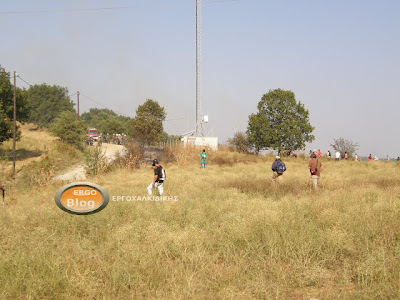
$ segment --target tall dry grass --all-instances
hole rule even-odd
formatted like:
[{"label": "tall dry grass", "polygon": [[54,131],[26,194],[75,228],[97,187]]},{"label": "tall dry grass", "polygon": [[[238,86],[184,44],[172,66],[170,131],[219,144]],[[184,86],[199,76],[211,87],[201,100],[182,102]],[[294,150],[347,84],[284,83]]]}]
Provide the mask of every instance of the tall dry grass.
[{"label": "tall dry grass", "polygon": [[[52,182],[45,187],[30,191],[13,191],[12,197],[1,212],[0,233],[2,242],[0,246],[0,298],[5,299],[221,299],[303,299],[307,298],[332,299],[400,299],[400,213],[399,206],[400,184],[399,165],[380,162],[324,162],[320,192],[313,192],[309,187],[309,176],[306,159],[286,159],[287,169],[280,184],[272,185],[270,168],[273,158],[253,157],[231,153],[209,152],[209,161],[206,171],[200,168],[198,149],[185,149],[189,153],[173,151],[177,156],[169,163],[161,161],[167,172],[164,195],[177,196],[178,201],[112,201],[113,196],[144,196],[153,175],[151,166],[143,165],[138,169],[120,168],[92,179],[107,189],[111,197],[109,206],[100,213],[88,216],[70,215],[60,210],[54,203],[54,194],[60,186]],[[235,163],[217,163],[222,158],[237,158]]]}]

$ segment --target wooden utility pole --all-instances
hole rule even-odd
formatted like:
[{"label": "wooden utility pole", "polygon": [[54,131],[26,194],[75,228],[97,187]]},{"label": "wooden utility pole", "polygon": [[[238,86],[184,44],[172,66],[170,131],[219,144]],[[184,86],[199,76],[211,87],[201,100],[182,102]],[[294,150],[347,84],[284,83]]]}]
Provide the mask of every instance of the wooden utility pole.
[{"label": "wooden utility pole", "polygon": [[13,97],[13,177],[15,176],[16,158],[16,73],[14,70],[14,78]]},{"label": "wooden utility pole", "polygon": [[80,117],[79,108],[79,96],[80,94],[78,90],[77,93],[77,107],[78,121]]}]

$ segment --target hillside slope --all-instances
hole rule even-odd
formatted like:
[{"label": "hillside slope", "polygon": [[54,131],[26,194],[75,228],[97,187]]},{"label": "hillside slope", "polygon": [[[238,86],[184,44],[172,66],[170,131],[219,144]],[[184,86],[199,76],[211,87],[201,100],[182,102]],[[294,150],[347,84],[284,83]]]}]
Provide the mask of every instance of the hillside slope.
[{"label": "hillside slope", "polygon": [[[157,198],[146,200],[146,188],[154,177],[151,165],[143,165],[140,169],[132,170],[119,166],[113,171],[87,180],[105,187],[110,195],[110,204],[99,213],[87,216],[75,216],[60,210],[54,203],[54,196],[61,183],[52,182],[23,191],[14,189],[1,213],[0,278],[0,298],[12,299],[31,298],[76,299],[223,299],[227,298],[248,299],[334,299],[399,299],[400,281],[399,273],[400,265],[400,174],[398,165],[381,162],[323,162],[324,168],[321,178],[321,189],[318,193],[311,191],[306,159],[285,159],[287,170],[280,185],[273,185],[270,179],[272,159],[247,157],[225,153],[214,152],[209,155],[208,169],[202,170],[198,162],[194,164],[160,163],[166,168],[165,199]],[[217,166],[219,154],[226,161],[232,157],[249,162]]]}]

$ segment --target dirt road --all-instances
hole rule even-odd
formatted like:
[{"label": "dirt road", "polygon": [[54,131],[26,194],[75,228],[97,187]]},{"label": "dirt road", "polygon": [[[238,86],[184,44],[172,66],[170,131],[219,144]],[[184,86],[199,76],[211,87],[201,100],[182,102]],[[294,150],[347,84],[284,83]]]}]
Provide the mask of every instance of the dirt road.
[{"label": "dirt road", "polygon": [[[81,181],[86,179],[86,173],[83,165],[76,165],[65,173],[61,175],[59,175],[53,178],[53,180],[72,181]],[[103,143],[102,148],[108,161],[111,162],[116,158],[117,153],[119,153],[123,155],[125,151],[125,147],[121,145],[109,144]]]}]

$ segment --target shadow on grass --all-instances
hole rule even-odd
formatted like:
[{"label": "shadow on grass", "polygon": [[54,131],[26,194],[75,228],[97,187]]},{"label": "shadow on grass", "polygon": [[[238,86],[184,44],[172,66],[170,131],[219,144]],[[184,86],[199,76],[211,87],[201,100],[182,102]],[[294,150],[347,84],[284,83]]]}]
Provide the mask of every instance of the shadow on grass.
[{"label": "shadow on grass", "polygon": [[[21,161],[27,159],[41,156],[43,152],[35,150],[35,151],[24,149],[17,149],[16,152],[16,159],[17,161]],[[0,156],[3,160],[8,161],[12,161],[13,157],[13,153],[12,150],[8,150],[0,149]]]}]

